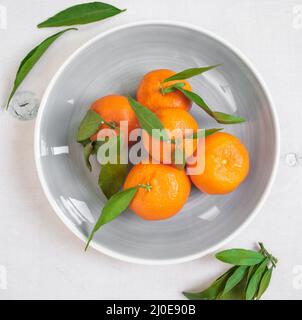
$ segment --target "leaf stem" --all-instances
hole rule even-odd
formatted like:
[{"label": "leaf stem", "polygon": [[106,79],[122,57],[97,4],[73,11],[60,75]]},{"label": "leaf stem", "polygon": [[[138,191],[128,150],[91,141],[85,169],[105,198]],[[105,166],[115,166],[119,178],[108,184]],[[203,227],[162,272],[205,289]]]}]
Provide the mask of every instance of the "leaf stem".
[{"label": "leaf stem", "polygon": [[261,249],[261,251],[268,259],[269,257],[269,259],[275,269],[276,267],[276,265],[278,261],[278,259],[268,252],[264,246],[262,242],[260,242],[258,243]]},{"label": "leaf stem", "polygon": [[152,188],[152,185],[148,183],[146,184],[138,184],[137,187],[139,188],[143,188],[150,192]]},{"label": "leaf stem", "polygon": [[167,87],[164,87],[164,82],[161,82],[160,85],[160,91],[162,95],[166,95],[165,94],[173,92],[177,90],[177,88],[182,88],[186,85],[184,84],[186,83],[182,82],[175,83]]},{"label": "leaf stem", "polygon": [[165,90],[163,86],[163,84],[161,81],[160,86],[160,91],[162,95],[165,95]]},{"label": "leaf stem", "polygon": [[116,124],[112,121],[108,122],[103,119],[102,120],[103,124],[104,124],[111,128],[112,129],[116,129]]}]

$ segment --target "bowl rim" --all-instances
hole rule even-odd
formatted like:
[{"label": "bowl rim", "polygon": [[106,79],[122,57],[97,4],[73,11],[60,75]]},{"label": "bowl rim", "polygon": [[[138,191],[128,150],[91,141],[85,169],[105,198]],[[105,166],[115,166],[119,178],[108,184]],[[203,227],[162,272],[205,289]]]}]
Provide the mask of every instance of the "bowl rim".
[{"label": "bowl rim", "polygon": [[86,238],[62,212],[52,195],[48,187],[45,176],[43,172],[40,154],[40,142],[41,122],[44,110],[50,93],[54,85],[67,66],[80,54],[87,48],[104,37],[116,32],[129,28],[151,25],[163,25],[179,27],[193,30],[199,32],[223,45],[241,60],[248,68],[252,73],[258,82],[266,97],[272,118],[275,140],[274,159],[272,169],[264,191],[262,195],[254,209],[242,224],[233,232],[207,249],[188,255],[182,257],[167,259],[150,259],[140,258],[119,253],[93,241],[91,243],[91,247],[102,253],[114,258],[124,261],[138,264],[151,265],[165,265],[182,263],[194,260],[200,258],[213,252],[224,246],[228,242],[238,235],[252,220],[261,209],[270,191],[276,175],[279,161],[280,147],[280,132],[276,110],[272,98],[266,85],[262,77],[254,67],[248,58],[243,55],[240,50],[236,48],[228,42],[207,29],[187,23],[170,20],[147,20],[145,21],[138,21],[121,25],[100,33],[82,45],[71,54],[60,67],[52,78],[43,95],[36,120],[34,135],[34,154],[37,171],[40,182],[47,199],[58,216],[67,227],[73,233],[84,242],[86,242]]}]

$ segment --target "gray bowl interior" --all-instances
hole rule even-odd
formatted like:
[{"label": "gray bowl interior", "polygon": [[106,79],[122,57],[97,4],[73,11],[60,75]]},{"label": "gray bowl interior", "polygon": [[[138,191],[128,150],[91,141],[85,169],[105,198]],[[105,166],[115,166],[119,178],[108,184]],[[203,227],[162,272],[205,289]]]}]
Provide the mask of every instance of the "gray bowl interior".
[{"label": "gray bowl interior", "polygon": [[[248,178],[234,193],[222,196],[212,196],[203,194],[193,187],[189,200],[180,213],[171,219],[164,221],[152,222],[144,221],[129,211],[124,213],[117,219],[100,230],[94,238],[94,245],[107,253],[133,261],[152,262],[184,260],[200,255],[234,233],[252,214],[263,195],[270,179],[275,161],[276,145],[275,126],[269,101],[262,87],[256,77],[246,64],[231,50],[220,42],[203,33],[186,27],[159,23],[131,26],[97,39],[75,56],[63,69],[52,86],[40,112],[40,128],[38,134],[37,152],[42,174],[50,199],[68,226],[77,233],[87,236],[100,212],[105,200],[97,185],[99,166],[94,161],[94,173],[89,173],[84,164],[82,156],[82,147],[75,142],[76,131],[83,116],[93,101],[102,96],[114,93],[121,94],[134,94],[140,80],[146,72],[159,68],[168,68],[178,71],[191,67],[204,66],[221,63],[221,67],[190,80],[194,90],[199,93],[214,109],[225,112],[239,114],[248,120],[245,124],[224,126],[226,132],[234,134],[242,140],[249,150],[251,166]],[[219,126],[195,105],[191,110],[201,127],[215,127]]]}]

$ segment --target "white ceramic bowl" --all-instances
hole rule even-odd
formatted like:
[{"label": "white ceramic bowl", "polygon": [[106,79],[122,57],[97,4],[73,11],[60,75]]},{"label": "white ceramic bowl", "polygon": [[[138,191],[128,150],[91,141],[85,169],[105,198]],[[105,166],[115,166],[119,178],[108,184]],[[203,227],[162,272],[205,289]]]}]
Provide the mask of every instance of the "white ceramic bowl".
[{"label": "white ceramic bowl", "polygon": [[[178,71],[192,67],[212,65],[220,62],[223,66],[190,80],[194,90],[201,94],[207,102],[217,110],[230,113],[235,112],[248,120],[245,124],[224,126],[226,131],[234,134],[242,140],[249,150],[251,166],[248,178],[235,192],[222,196],[212,196],[204,194],[193,188],[188,202],[179,214],[169,220],[153,222],[144,221],[129,211],[124,213],[117,219],[104,227],[95,235],[92,247],[113,257],[132,262],[148,264],[164,264],[184,262],[200,257],[217,249],[241,231],[261,207],[271,186],[276,170],[279,148],[279,142],[277,122],[273,104],[265,85],[256,71],[242,54],[224,41],[204,30],[179,23],[163,22],[144,22],[123,26],[99,35],[80,48],[67,60],[54,77],[44,95],[37,119],[35,135],[35,155],[38,172],[44,191],[54,210],[72,232],[85,241],[104,204],[105,198],[100,192],[97,185],[98,166],[94,165],[94,174],[89,173],[82,158],[82,147],[74,141],[78,126],[85,113],[93,101],[102,96],[113,93],[126,94],[134,94],[138,84],[144,74],[153,69],[168,68]],[[191,111],[199,121],[201,127],[214,127],[218,125],[195,105]]]}]

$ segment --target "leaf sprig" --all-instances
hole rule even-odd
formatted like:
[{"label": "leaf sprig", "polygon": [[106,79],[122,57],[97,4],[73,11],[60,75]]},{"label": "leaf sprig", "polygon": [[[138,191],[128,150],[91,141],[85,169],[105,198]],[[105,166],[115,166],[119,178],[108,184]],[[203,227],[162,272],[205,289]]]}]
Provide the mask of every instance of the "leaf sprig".
[{"label": "leaf sprig", "polygon": [[213,134],[222,130],[224,129],[222,128],[209,128],[211,129],[207,129],[193,133],[193,135],[185,136],[185,139],[197,139],[202,137],[206,137],[205,138]]},{"label": "leaf sprig", "polygon": [[[171,85],[167,87],[162,87],[161,92],[163,95],[177,90],[183,93],[186,97],[197,105],[205,111],[205,112],[219,123],[222,124],[233,124],[245,122],[245,118],[223,113],[224,112],[213,111],[202,98],[197,94],[188,90],[184,89],[185,83],[179,82]],[[172,76],[165,79],[162,83],[163,84],[170,81],[177,80],[184,80],[203,73],[221,65],[212,65],[214,66],[187,69]]]},{"label": "leaf sprig", "polygon": [[216,64],[218,65],[206,66],[208,67],[191,68],[184,70],[169,77],[165,79],[164,79],[162,83],[165,83],[171,81],[179,80],[183,80],[188,79],[201,74],[205,72],[220,66],[220,64]]},{"label": "leaf sprig", "polygon": [[116,158],[116,163],[105,163],[101,165],[101,167],[98,182],[99,187],[107,198],[109,198],[119,190],[123,183],[126,177],[128,166],[127,164],[121,163],[121,148],[122,142],[121,133],[113,136],[102,141],[97,140],[93,142],[90,141],[90,137],[97,133],[101,125],[105,123],[109,128],[118,130],[116,124],[106,121],[97,113],[90,108],[80,124],[77,135],[77,141],[83,145],[83,150],[84,158],[87,168],[92,172],[92,167],[89,159],[92,154],[97,154],[98,148],[105,143],[114,143],[111,149],[116,153],[111,156]]},{"label": "leaf sprig", "polygon": [[101,165],[101,167],[98,182],[99,187],[107,198],[108,199],[120,190],[125,180],[127,174],[128,168],[128,163],[122,163],[121,158],[121,148],[123,151],[123,147],[122,138],[119,134],[118,136],[107,139],[112,140],[113,144],[113,152],[116,153],[111,156],[116,157],[116,163],[107,162]]},{"label": "leaf sprig", "polygon": [[[167,134],[163,125],[157,115],[134,99],[128,96],[128,100],[137,117],[141,127],[143,129],[151,136],[160,140],[167,141],[173,144],[177,143],[174,138],[171,139]],[[185,139],[197,139],[203,136],[206,137],[219,131],[224,129],[222,128],[212,128],[210,129],[205,129],[204,131],[200,131],[190,136],[185,137]]]},{"label": "leaf sprig", "polygon": [[181,91],[187,98],[195,103],[200,107],[210,116],[215,119],[218,123],[223,124],[233,124],[245,122],[244,118],[228,114],[221,112],[216,111],[212,111],[212,110],[207,104],[199,95],[195,93],[179,87],[178,86],[177,90]]},{"label": "leaf sprig", "polygon": [[89,109],[80,124],[77,135],[77,142],[81,142],[85,141],[95,134],[99,129],[102,124],[106,124],[108,126],[112,129],[116,129],[114,125],[104,120],[99,114],[94,111],[90,109]]},{"label": "leaf sprig", "polygon": [[[56,14],[45,21],[44,21],[36,26],[39,28],[69,26],[86,24],[105,19],[126,11],[126,9],[122,10],[113,6],[112,5],[100,2],[92,2],[90,3],[84,3],[70,7]],[[10,101],[23,81],[35,65],[47,50],[53,42],[66,32],[72,30],[79,30],[75,28],[68,28],[57,33],[47,38],[28,53],[21,62],[15,78],[13,87],[9,96],[5,109],[8,109]]]},{"label": "leaf sprig", "polygon": [[53,35],[47,38],[30,51],[21,62],[19,67],[15,78],[13,87],[10,94],[7,102],[6,109],[7,109],[12,98],[23,81],[32,69],[36,64],[51,45],[62,35],[67,32],[71,30],[78,30],[75,28],[68,28]]},{"label": "leaf sprig", "polygon": [[58,13],[37,25],[38,28],[55,27],[77,25],[81,25],[90,23],[102,20],[114,16],[127,10],[125,9],[122,10],[111,5],[106,3],[98,2],[93,2],[89,3],[85,3],[73,6],[66,9]]},{"label": "leaf sprig", "polygon": [[167,134],[163,125],[157,115],[147,108],[131,97],[129,95],[128,100],[132,108],[135,113],[141,127],[143,129],[151,136],[152,136],[157,139],[166,141],[170,139],[169,138]]},{"label": "leaf sprig", "polygon": [[276,268],[277,263],[277,259],[268,252],[262,243],[258,243],[260,247],[259,251],[240,249],[232,249],[221,251],[214,256],[220,261],[235,265],[227,271],[213,282],[208,288],[200,292],[195,293],[187,292],[183,292],[184,296],[191,300],[259,300],[268,287],[271,279],[273,269]]},{"label": "leaf sprig", "polygon": [[91,232],[86,245],[85,250],[86,251],[96,232],[104,225],[110,222],[118,217],[121,213],[127,209],[139,188],[145,189],[149,192],[152,188],[152,186],[148,184],[144,185],[145,184],[139,184],[139,185],[126,189],[115,194],[109,199],[103,208],[100,216]]},{"label": "leaf sprig", "polygon": [[165,87],[161,86],[161,89],[160,90],[163,95],[170,93],[175,91],[175,89],[182,88],[185,86],[185,83],[181,82],[177,82],[179,83],[176,83],[172,85]]}]

